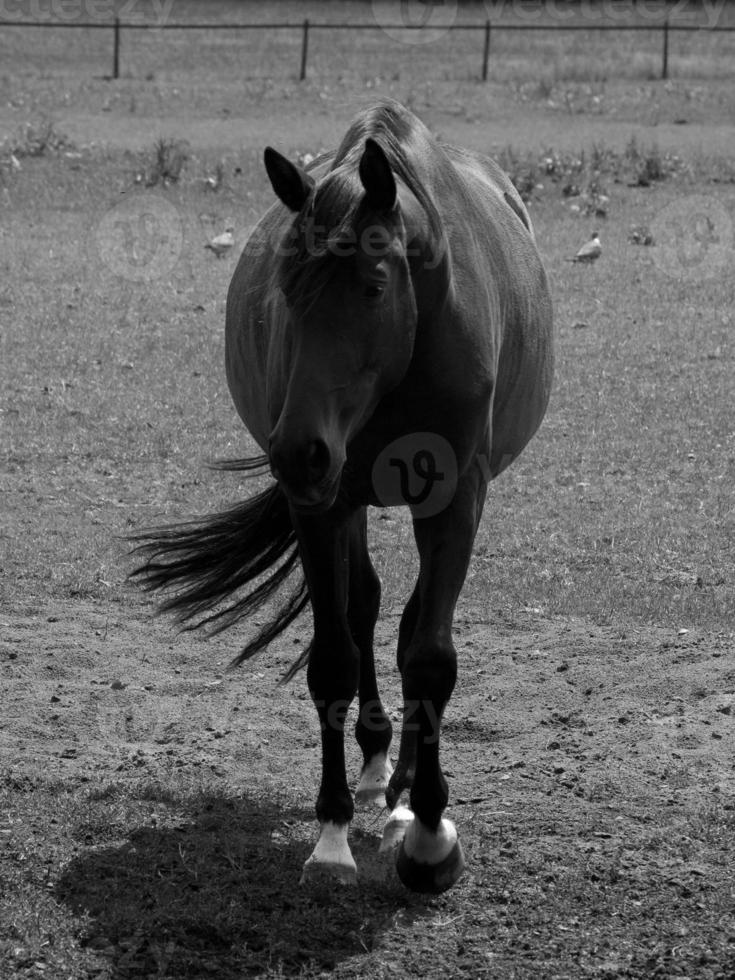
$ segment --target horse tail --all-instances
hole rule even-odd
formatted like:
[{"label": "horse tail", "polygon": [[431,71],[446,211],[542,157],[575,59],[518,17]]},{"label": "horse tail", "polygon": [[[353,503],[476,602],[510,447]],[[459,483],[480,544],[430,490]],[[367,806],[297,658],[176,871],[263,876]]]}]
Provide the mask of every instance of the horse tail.
[{"label": "horse tail", "polygon": [[[278,486],[274,485],[227,510],[205,518],[150,529],[130,537],[134,554],[145,558],[128,576],[148,592],[169,592],[159,605],[160,611],[173,613],[187,631],[207,627],[212,635],[220,633],[264,607],[300,567],[298,546],[286,498]],[[297,583],[269,620],[231,663],[233,667],[254,656],[285,630],[301,613],[310,600],[302,570]],[[264,457],[215,464],[218,469],[253,470],[263,465]],[[308,648],[284,676],[288,681],[308,659]]]}]

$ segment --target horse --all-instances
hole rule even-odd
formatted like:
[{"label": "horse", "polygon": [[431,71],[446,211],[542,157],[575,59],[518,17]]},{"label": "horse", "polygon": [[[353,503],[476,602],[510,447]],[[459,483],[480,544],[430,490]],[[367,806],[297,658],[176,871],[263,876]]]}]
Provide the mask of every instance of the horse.
[{"label": "horse", "polygon": [[[269,146],[264,153],[265,170],[277,198],[253,231],[232,276],[226,303],[226,376],[234,406],[262,453],[220,465],[245,472],[271,472],[274,483],[222,514],[141,533],[136,543],[146,559],[132,574],[146,589],[165,592],[161,608],[175,612],[188,628],[226,629],[285,591],[286,596],[232,664],[241,663],[272,641],[311,604],[314,636],[288,677],[303,665],[321,729],[321,779],[315,808],[320,833],[300,879],[354,883],[357,869],[347,840],[355,803],[377,802],[390,808],[380,848],[394,850],[398,877],[413,892],[440,893],[454,885],[466,862],[455,825],[444,816],[449,791],[440,763],[441,720],[458,676],[452,625],[489,484],[516,458],[543,421],[553,374],[552,309],[548,285],[525,204],[508,178],[493,160],[438,140],[409,109],[385,99],[358,112],[338,147],[302,168]],[[400,619],[396,652],[404,699],[400,743],[395,769],[389,755],[393,729],[377,689],[373,644],[382,588],[368,551],[367,507],[409,506],[419,559],[419,575]],[[354,801],[345,771],[345,716],[357,695],[355,736],[364,759]]]}]

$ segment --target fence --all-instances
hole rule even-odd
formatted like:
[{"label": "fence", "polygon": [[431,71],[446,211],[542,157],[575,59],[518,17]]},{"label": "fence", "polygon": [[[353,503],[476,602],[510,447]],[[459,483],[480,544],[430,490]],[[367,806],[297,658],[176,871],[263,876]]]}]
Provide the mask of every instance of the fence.
[{"label": "fence", "polygon": [[[112,32],[112,79],[120,78],[121,40],[123,32],[152,30],[247,31],[301,31],[299,79],[304,80],[307,74],[310,33],[317,31],[363,30],[380,31],[384,26],[364,23],[317,23],[307,19],[299,23],[209,23],[155,24],[135,22],[122,22],[118,17],[107,23],[92,22],[80,23],[0,20],[0,30],[7,27],[108,30]],[[500,32],[535,31],[553,32],[602,31],[629,32],[644,31],[649,33],[661,31],[661,79],[669,78],[669,36],[671,32],[700,32],[703,28],[697,25],[671,24],[667,17],[658,27],[650,24],[509,24],[505,23],[493,24],[489,18],[484,23],[447,25],[442,31],[474,31],[481,35],[482,49],[479,77],[487,82],[491,50],[491,37]],[[707,29],[710,34],[735,32],[735,26],[721,26]],[[423,30],[421,25],[396,24],[394,30],[399,31]]]}]

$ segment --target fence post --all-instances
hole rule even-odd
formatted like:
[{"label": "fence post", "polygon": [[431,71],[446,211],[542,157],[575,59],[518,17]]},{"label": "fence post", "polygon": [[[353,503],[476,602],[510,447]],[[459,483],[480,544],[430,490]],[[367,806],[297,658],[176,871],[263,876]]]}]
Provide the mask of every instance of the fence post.
[{"label": "fence post", "polygon": [[114,36],[113,59],[113,79],[119,79],[119,63],[120,41],[120,22],[118,17],[116,15],[114,22]]},{"label": "fence post", "polygon": [[305,19],[303,24],[302,45],[301,57],[300,78],[302,82],[306,77],[308,46],[309,19]]},{"label": "fence post", "polygon": [[668,64],[669,42],[669,20],[667,16],[664,22],[663,29],[663,45],[662,68],[662,80],[668,80]]},{"label": "fence post", "polygon": [[488,67],[490,47],[491,23],[489,18],[485,22],[484,37],[483,68],[482,69],[482,80],[487,82],[488,74]]}]

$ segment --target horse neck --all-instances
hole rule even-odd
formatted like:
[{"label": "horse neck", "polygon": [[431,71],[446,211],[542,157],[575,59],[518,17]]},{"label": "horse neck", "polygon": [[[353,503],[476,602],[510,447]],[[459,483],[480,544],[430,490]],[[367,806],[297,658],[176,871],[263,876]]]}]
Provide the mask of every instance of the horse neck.
[{"label": "horse neck", "polygon": [[402,184],[399,189],[399,199],[405,230],[405,247],[417,309],[420,321],[432,318],[442,309],[451,290],[452,272],[452,259],[448,231],[438,226],[435,220],[431,220],[419,200]]}]

